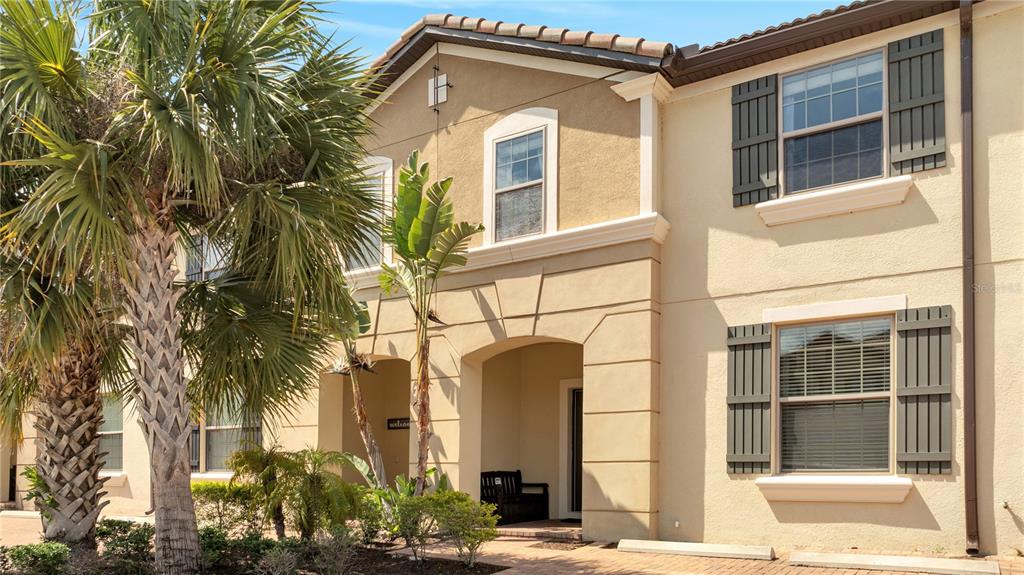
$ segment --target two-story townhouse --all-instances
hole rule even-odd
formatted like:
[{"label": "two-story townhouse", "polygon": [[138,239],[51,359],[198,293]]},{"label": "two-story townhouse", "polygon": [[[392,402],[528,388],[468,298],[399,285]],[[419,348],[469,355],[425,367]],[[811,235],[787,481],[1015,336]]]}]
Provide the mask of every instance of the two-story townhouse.
[{"label": "two-story townhouse", "polygon": [[[377,63],[382,73],[366,167],[389,205],[403,161],[416,149],[437,176],[452,176],[456,216],[487,227],[472,243],[468,265],[443,280],[435,309],[445,324],[432,329],[432,462],[466,492],[479,495],[481,472],[519,469],[525,482],[548,483],[550,518],[580,520],[586,539],[636,538],[840,549],[853,547],[909,552],[1010,554],[1024,546],[1024,353],[1019,335],[1024,315],[1024,3],[884,0],[855,3],[703,48],[605,34],[444,15],[428,16],[408,29]],[[413,318],[404,298],[379,292],[376,267],[349,261],[350,276],[370,308],[374,327],[358,344],[377,364],[362,386],[390,476],[415,470],[415,437],[409,432]],[[324,374],[319,390],[294,420],[268,425],[266,442],[362,452],[346,383],[340,375]],[[144,457],[127,456],[135,426],[124,426],[126,484],[145,485]],[[141,486],[107,511],[129,515],[148,494]],[[207,470],[213,429],[203,431],[200,473]]]},{"label": "two-story townhouse", "polygon": [[[675,47],[636,38],[444,15],[428,16],[405,32],[378,62],[383,74],[370,160],[388,198],[405,157],[416,148],[438,176],[453,176],[456,215],[488,228],[473,244],[468,266],[446,279],[436,305],[444,325],[433,330],[431,460],[463,490],[479,494],[481,471],[522,470],[523,481],[548,483],[550,518],[580,518],[586,539],[635,538],[932,552],[1009,552],[1022,546],[1024,503],[1024,368],[1018,331],[1024,323],[1024,173],[1023,4],[987,1],[975,5],[952,2],[859,2],[707,47]],[[404,299],[379,293],[373,268],[351,272],[373,314],[374,329],[359,343],[385,367],[376,381],[393,405],[371,409],[379,421],[407,416],[413,321]],[[408,431],[386,430],[399,438],[386,457],[397,472],[416,459]],[[358,435],[347,429],[332,437],[320,435],[337,447],[359,451]]]}]

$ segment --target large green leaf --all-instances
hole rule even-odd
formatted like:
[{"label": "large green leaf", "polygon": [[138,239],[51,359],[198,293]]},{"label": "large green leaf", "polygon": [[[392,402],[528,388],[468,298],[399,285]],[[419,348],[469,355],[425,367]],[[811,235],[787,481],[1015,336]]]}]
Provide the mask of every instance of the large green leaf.
[{"label": "large green leaf", "polygon": [[410,236],[410,247],[417,258],[426,258],[438,235],[451,224],[454,214],[452,206],[446,195],[452,184],[452,178],[446,178],[434,183],[427,189],[425,201],[421,203],[419,213],[414,221]]},{"label": "large green leaf", "polygon": [[430,263],[429,269],[434,279],[438,278],[447,270],[453,267],[464,266],[467,262],[468,244],[473,235],[483,230],[483,226],[479,224],[472,224],[465,222],[460,222],[447,228],[439,234],[435,243],[427,256]]}]

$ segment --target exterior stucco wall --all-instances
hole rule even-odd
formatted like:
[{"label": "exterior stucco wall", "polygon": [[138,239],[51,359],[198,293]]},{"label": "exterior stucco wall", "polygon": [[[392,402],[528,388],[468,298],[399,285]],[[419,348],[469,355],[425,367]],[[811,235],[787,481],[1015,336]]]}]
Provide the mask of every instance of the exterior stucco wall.
[{"label": "exterior stucco wall", "polygon": [[[768,543],[783,547],[849,548],[958,553],[964,546],[962,386],[961,157],[958,19],[955,12],[808,52],[679,89],[663,110],[663,152],[671,154],[663,163],[664,215],[674,226],[665,244],[662,274],[664,360],[662,365],[661,538],[736,543]],[[749,477],[726,474],[726,326],[759,323],[766,308],[906,293],[910,307],[952,304],[954,320],[954,466],[952,476],[914,476],[914,489],[903,504],[769,503]],[[783,73],[870,49],[941,26],[945,32],[945,66],[947,166],[914,174],[910,193],[903,205],[768,228],[752,207],[732,208],[730,86],[772,73]],[[990,294],[978,293],[978,400],[980,485],[994,485],[994,491],[982,487],[980,502],[984,551],[1009,553],[1022,542],[1021,523],[1001,507],[1005,499],[1013,509],[1024,509],[1020,425],[1012,429],[1010,422],[1021,420],[1023,391],[1020,343],[1009,332],[1021,325],[1022,175],[1021,31],[1024,27],[1024,10],[1018,8],[987,17],[979,5],[976,25],[975,111],[978,285],[993,287]]]},{"label": "exterior stucco wall", "polygon": [[[455,178],[451,191],[457,218],[492,225],[483,218],[484,132],[498,121],[519,110],[534,107],[558,109],[559,156],[558,161],[558,230],[639,214],[639,103],[625,102],[609,89],[613,82],[438,53],[434,61],[455,87],[448,89],[448,101],[437,106],[438,114],[427,106],[427,81],[435,74],[429,62],[399,87],[370,117],[377,123],[376,135],[366,143],[370,154],[392,158],[396,171],[415,148],[421,151],[421,160],[431,163],[432,175]],[[472,244],[481,243],[481,235]]]}]

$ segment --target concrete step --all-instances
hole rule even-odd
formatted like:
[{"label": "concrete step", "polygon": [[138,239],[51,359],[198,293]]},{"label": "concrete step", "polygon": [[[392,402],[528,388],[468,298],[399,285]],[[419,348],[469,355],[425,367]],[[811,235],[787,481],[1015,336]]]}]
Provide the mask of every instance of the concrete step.
[{"label": "concrete step", "polygon": [[976,574],[997,575],[1001,572],[997,562],[978,559],[959,559],[916,556],[895,556],[837,553],[794,552],[789,555],[788,564],[795,565],[828,568],[903,571],[907,572],[930,573],[942,575],[971,575]]},{"label": "concrete step", "polygon": [[642,553],[685,555],[709,557],[766,560],[771,560],[775,557],[773,548],[769,546],[737,545],[665,541],[622,539],[618,545],[618,551]]}]

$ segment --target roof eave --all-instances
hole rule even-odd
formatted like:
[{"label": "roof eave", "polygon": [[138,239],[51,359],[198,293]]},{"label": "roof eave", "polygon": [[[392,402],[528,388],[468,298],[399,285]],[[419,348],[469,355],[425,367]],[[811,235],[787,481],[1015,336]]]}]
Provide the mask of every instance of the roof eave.
[{"label": "roof eave", "polygon": [[698,53],[684,53],[680,47],[664,59],[663,71],[674,87],[699,81],[794,54],[839,42],[955,9],[959,6],[957,0],[887,0],[852,10],[805,22],[797,25]]},{"label": "roof eave", "polygon": [[625,71],[658,72],[663,59],[658,58],[578,46],[558,44],[511,36],[498,36],[464,30],[458,30],[433,26],[425,26],[405,43],[377,72],[380,78],[373,87],[380,92],[385,89],[408,69],[433,46],[439,42],[463,45],[609,67]]}]

